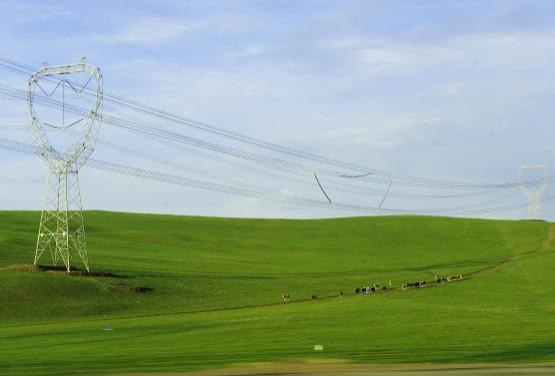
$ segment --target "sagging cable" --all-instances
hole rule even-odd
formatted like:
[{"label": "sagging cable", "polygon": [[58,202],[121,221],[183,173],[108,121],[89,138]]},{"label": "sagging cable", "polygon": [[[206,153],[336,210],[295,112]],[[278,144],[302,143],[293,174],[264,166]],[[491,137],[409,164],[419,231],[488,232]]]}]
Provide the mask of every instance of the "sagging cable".
[{"label": "sagging cable", "polygon": [[320,189],[325,197],[328,201],[331,207],[333,207],[335,206],[328,195],[327,194],[324,189],[318,178],[316,173],[314,173],[314,176],[317,183]]},{"label": "sagging cable", "polygon": [[388,196],[389,192],[390,192],[393,181],[393,177],[391,177],[390,180],[388,188],[385,194],[381,200],[376,210],[378,212],[379,212],[383,204]]},{"label": "sagging cable", "polygon": [[339,174],[340,177],[345,178],[361,178],[369,176],[374,174],[374,172],[367,172],[367,173],[355,175]]}]

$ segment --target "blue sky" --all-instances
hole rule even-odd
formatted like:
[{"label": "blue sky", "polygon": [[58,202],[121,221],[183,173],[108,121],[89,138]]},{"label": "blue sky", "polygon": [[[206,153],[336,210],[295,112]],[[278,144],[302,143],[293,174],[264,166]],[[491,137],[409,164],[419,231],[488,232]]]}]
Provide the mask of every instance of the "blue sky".
[{"label": "blue sky", "polygon": [[[296,148],[363,165],[418,176],[486,183],[516,180],[518,166],[529,163],[552,164],[555,110],[552,104],[555,97],[555,3],[551,1],[151,1],[6,1],[0,14],[0,55],[33,66],[74,62],[83,56],[103,70],[105,91],[141,101],[192,118]],[[346,215],[350,213],[293,206],[190,189],[130,178],[84,168],[81,174],[83,204],[86,209],[98,209],[230,216],[313,217]],[[100,137],[198,170],[171,172],[212,181],[264,183],[266,187],[320,199],[321,194],[315,185],[292,186],[287,180],[236,169],[195,151],[185,153],[161,147],[102,125]],[[35,158],[0,150],[0,207],[10,209],[40,209],[46,171]],[[30,142],[29,134],[2,125],[28,125],[24,103],[0,100],[0,137]],[[395,199],[393,194],[385,206],[419,208],[458,207],[456,202],[442,202],[432,198]],[[98,146],[93,157],[153,169],[167,169]],[[266,64],[244,53],[217,42],[147,8],[141,2],[272,63]],[[24,89],[26,78],[0,71],[0,83]],[[340,197],[343,201],[376,206],[377,197]],[[508,205],[526,200],[517,190],[500,194]],[[525,208],[489,215],[490,217],[526,218]],[[555,219],[553,201],[543,204],[542,217]],[[283,69],[335,89],[331,91],[287,73]],[[491,200],[490,196],[463,204],[474,205]]]}]

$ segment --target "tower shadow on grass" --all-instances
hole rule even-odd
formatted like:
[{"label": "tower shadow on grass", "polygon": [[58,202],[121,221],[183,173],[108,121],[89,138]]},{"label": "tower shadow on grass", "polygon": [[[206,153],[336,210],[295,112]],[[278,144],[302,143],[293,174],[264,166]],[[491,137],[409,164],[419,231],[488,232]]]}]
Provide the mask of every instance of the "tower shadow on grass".
[{"label": "tower shadow on grass", "polygon": [[72,266],[70,268],[70,272],[68,272],[65,266],[41,265],[36,266],[38,272],[57,272],[66,273],[69,275],[91,277],[97,277],[120,278],[129,278],[129,276],[125,275],[118,274],[106,271],[90,271]]},{"label": "tower shadow on grass", "polygon": [[[15,264],[3,269],[12,272],[43,272],[54,273],[69,276],[77,276],[99,278],[113,278],[118,279],[131,278],[131,276],[126,275],[122,275],[104,271],[90,272],[73,266],[68,274],[66,267],[64,266],[40,265],[36,266],[32,264]],[[154,291],[154,288],[145,286],[132,286],[128,284],[120,282],[110,281],[108,280],[104,286],[116,292],[133,293],[148,293]]]},{"label": "tower shadow on grass", "polygon": [[116,278],[130,278],[130,276],[121,274],[117,274],[112,272],[106,271],[90,271],[72,266],[69,273],[65,266],[44,265],[22,264],[15,264],[7,267],[6,270],[14,271],[27,272],[48,272],[63,273],[72,276],[97,277]]}]

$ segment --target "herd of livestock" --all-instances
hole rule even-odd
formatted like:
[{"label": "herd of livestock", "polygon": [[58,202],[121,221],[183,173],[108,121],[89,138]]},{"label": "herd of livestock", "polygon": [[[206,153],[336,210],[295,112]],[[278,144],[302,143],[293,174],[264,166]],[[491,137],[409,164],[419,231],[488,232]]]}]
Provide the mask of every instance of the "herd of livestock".
[{"label": "herd of livestock", "polygon": [[[461,274],[447,277],[448,278],[437,276],[436,274],[434,281],[430,282],[424,281],[419,281],[403,283],[400,287],[401,290],[404,290],[408,288],[419,288],[434,284],[440,284],[444,283],[463,279],[465,277]],[[358,287],[353,290],[355,295],[368,294],[373,293],[384,292],[388,291],[388,285],[390,290],[395,290],[395,288],[392,288],[392,281],[389,281],[387,285],[380,286],[380,283],[375,283],[371,286],[362,287]],[[284,293],[282,297],[284,303],[288,303],[290,299],[289,293]],[[318,295],[312,295],[311,300],[318,300]],[[340,290],[339,295],[340,297],[344,296],[344,292]]]}]

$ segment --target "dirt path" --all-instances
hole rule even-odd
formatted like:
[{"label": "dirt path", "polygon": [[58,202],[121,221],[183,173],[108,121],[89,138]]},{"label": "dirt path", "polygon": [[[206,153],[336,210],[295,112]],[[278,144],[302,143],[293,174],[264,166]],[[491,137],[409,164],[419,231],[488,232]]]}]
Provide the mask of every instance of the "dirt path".
[{"label": "dirt path", "polygon": [[550,224],[547,232],[547,236],[543,243],[542,242],[541,251],[545,251],[544,252],[549,250],[552,242],[555,238],[555,226],[554,224]]},{"label": "dirt path", "polygon": [[539,248],[535,250],[528,252],[512,256],[492,266],[483,269],[476,272],[467,274],[465,277],[475,277],[483,275],[488,274],[495,271],[500,269],[508,264],[526,257],[528,257],[539,252],[546,252],[550,249],[552,241],[555,239],[555,225],[550,223],[547,229],[546,237]]},{"label": "dirt path", "polygon": [[452,364],[444,365],[422,364],[378,365],[323,362],[321,363],[255,363],[247,365],[235,365],[228,368],[188,373],[161,373],[151,374],[147,373],[117,374],[121,376],[179,376],[237,376],[241,375],[262,376],[276,376],[280,375],[295,376],[320,375],[325,376],[443,376],[469,376],[473,375],[502,376],[526,376],[549,375],[555,374],[555,364],[534,365],[478,364]]}]

